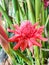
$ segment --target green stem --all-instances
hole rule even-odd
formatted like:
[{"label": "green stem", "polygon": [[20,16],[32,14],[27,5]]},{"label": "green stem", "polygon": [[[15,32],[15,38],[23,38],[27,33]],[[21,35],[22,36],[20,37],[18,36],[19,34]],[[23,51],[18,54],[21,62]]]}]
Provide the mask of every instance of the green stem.
[{"label": "green stem", "polygon": [[[35,0],[35,12],[36,18],[36,22],[39,22],[40,10],[41,6],[40,8],[41,4],[41,0],[37,0],[39,1]],[[35,61],[35,65],[40,65],[40,59],[39,52],[39,48],[36,46],[34,46],[34,51]]]},{"label": "green stem", "polygon": [[12,51],[10,47],[7,53],[9,56],[10,56],[12,65],[18,65],[18,64]]},{"label": "green stem", "polygon": [[[44,15],[44,2],[42,0],[42,4],[41,13],[41,24],[44,25],[45,23],[45,16],[46,12]],[[41,58],[42,56],[41,64],[44,65],[44,53],[41,49]],[[42,44],[43,48],[45,45],[43,41]],[[44,37],[44,34],[43,35]]]},{"label": "green stem", "polygon": [[45,22],[46,20],[48,15],[48,11],[46,7],[45,14]]},{"label": "green stem", "polygon": [[34,51],[35,61],[35,65],[40,65],[40,59],[39,54],[39,50],[37,46],[34,46]]},{"label": "green stem", "polygon": [[29,49],[26,49],[27,51],[28,56],[32,63],[32,65],[34,65],[33,59],[31,55],[31,53]]},{"label": "green stem", "polygon": [[42,2],[41,14],[41,22],[43,26],[45,22],[44,11],[44,3]]},{"label": "green stem", "polygon": [[44,56],[43,58],[44,53],[40,48],[40,52],[41,60],[41,65],[44,65]]},{"label": "green stem", "polygon": [[18,63],[17,63],[15,58],[13,54],[9,54],[9,57],[10,55],[12,65],[18,65]]},{"label": "green stem", "polygon": [[39,1],[35,0],[35,12],[36,18],[36,22],[39,22],[39,19],[41,7],[41,0],[37,0]]},{"label": "green stem", "polygon": [[16,56],[17,55],[23,59],[28,65],[32,65],[31,61],[22,54],[19,50],[15,51],[11,49],[14,55]]},{"label": "green stem", "polygon": [[46,20],[45,27],[47,26],[49,19],[49,14]]}]

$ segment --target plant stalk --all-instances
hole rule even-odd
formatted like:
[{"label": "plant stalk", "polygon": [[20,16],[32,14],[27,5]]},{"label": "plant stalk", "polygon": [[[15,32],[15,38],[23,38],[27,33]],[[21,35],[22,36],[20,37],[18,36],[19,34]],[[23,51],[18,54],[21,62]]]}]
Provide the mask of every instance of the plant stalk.
[{"label": "plant stalk", "polygon": [[23,59],[28,65],[32,65],[31,61],[20,52],[19,50],[15,51],[11,49],[14,55],[16,56],[17,55]]}]

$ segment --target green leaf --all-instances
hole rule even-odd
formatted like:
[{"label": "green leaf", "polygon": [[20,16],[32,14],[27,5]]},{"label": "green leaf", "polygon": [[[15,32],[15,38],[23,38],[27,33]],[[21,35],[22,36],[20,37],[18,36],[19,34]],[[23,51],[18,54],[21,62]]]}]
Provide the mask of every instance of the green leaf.
[{"label": "green leaf", "polygon": [[34,25],[35,21],[35,15],[34,11],[32,7],[32,4],[30,0],[26,0],[28,8],[28,18]]},{"label": "green leaf", "polygon": [[25,56],[18,50],[16,51],[12,50],[12,51],[16,57],[16,55],[17,55],[23,59],[28,65],[32,65],[31,61]]},{"label": "green leaf", "polygon": [[2,14],[4,18],[5,16],[5,19],[11,28],[12,24],[12,20],[11,20],[6,12],[5,10],[4,12],[4,10],[1,6],[0,4],[0,11]]},{"label": "green leaf", "polygon": [[19,4],[18,0],[12,0],[13,8],[14,10],[15,20],[17,24],[20,24],[20,20],[19,9]]},{"label": "green leaf", "polygon": [[37,0],[39,1],[35,0],[35,9],[36,21],[37,23],[39,20],[39,19],[41,8],[41,0]]}]

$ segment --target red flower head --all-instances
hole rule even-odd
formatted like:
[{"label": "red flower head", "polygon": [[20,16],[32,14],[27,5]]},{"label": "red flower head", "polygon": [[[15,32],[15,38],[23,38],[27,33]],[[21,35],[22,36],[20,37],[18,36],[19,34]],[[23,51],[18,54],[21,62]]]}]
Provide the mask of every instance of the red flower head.
[{"label": "red flower head", "polygon": [[49,4],[49,0],[44,0],[44,7],[46,8]]},{"label": "red flower head", "polygon": [[35,27],[39,24],[37,23],[33,25],[29,22],[31,21],[26,20],[28,21],[22,22],[20,26],[16,25],[13,26],[17,29],[13,30],[8,29],[9,32],[13,32],[14,34],[14,36],[10,38],[9,39],[10,42],[16,42],[18,43],[14,46],[14,50],[17,50],[19,48],[23,51],[27,48],[29,48],[33,46],[34,45],[41,47],[42,47],[42,46],[41,42],[40,44],[38,40],[47,41],[47,39],[42,37],[42,33],[44,28],[44,26],[42,26],[39,28]]}]

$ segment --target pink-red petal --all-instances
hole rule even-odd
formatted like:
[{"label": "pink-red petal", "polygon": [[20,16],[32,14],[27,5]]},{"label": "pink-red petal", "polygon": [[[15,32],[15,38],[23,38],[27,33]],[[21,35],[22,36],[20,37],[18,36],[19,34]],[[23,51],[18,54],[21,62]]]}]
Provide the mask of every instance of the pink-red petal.
[{"label": "pink-red petal", "polygon": [[25,40],[21,45],[20,47],[21,51],[24,51],[27,47],[27,42]]},{"label": "pink-red petal", "polygon": [[14,50],[18,50],[21,45],[23,41],[21,39],[13,48]]},{"label": "pink-red petal", "polygon": [[44,29],[44,26],[41,26],[37,31],[37,33],[42,34]]},{"label": "pink-red petal", "polygon": [[29,40],[33,43],[32,44],[37,46],[42,47],[42,44],[37,42],[35,39],[31,39]]},{"label": "pink-red petal", "polygon": [[16,32],[15,31],[8,28],[7,31],[12,33]]},{"label": "pink-red petal", "polygon": [[18,40],[18,38],[22,37],[19,35],[14,35],[14,36],[8,39],[8,41],[13,42],[19,41]]},{"label": "pink-red petal", "polygon": [[36,28],[36,25],[37,27],[39,23],[35,23],[33,26],[33,28]]},{"label": "pink-red petal", "polygon": [[30,48],[33,44],[31,40],[30,39],[26,40],[28,41],[28,45]]},{"label": "pink-red petal", "polygon": [[43,38],[41,35],[37,35],[37,38],[43,41],[48,41],[48,39],[47,38]]},{"label": "pink-red petal", "polygon": [[14,28],[19,29],[19,27],[16,23],[14,26],[13,24]]}]

